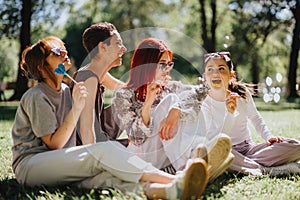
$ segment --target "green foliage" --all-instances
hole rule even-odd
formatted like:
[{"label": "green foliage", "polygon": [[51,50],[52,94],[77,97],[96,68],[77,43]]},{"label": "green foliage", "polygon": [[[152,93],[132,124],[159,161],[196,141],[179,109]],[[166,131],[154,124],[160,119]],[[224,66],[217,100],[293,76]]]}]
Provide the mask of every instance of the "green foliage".
[{"label": "green foliage", "polygon": [[83,32],[89,25],[90,27],[90,22],[83,22],[79,24],[78,23],[70,24],[67,26],[66,31],[66,35],[64,39],[63,37],[63,41],[64,41],[69,54],[70,58],[74,59],[75,63],[75,67],[79,68],[81,66],[84,64],[85,59],[88,59],[86,50],[84,48],[82,44],[82,40],[81,40]]},{"label": "green foliage", "polygon": [[[84,3],[81,7],[75,9],[74,7],[70,16],[70,23],[66,23],[66,34],[63,40],[65,41],[70,54],[70,56],[74,58],[76,67],[79,67],[83,65],[88,61],[87,54],[82,45],[81,37],[82,37],[83,30],[92,24],[101,22],[108,21],[114,24],[120,32],[125,31],[138,27],[154,26],[155,24],[152,18],[147,14],[152,11],[158,12],[162,11],[156,7],[159,6],[163,6],[162,1],[157,0],[155,1],[148,1],[144,2],[140,1],[128,1],[128,4],[117,1],[108,1],[104,0],[100,1],[96,0],[91,0]],[[128,52],[124,57],[127,57],[124,60],[124,67],[116,68],[112,70],[112,74],[118,77],[120,77],[129,69],[132,52]],[[129,43],[134,41],[134,35],[131,41],[123,41]]]},{"label": "green foliage", "polygon": [[[66,17],[65,13],[69,12],[76,0],[53,0],[49,1],[41,0],[31,0],[32,4],[32,8],[31,31],[35,37],[40,38],[55,33],[60,25],[59,20],[65,19],[59,17],[61,16]],[[18,38],[20,32],[21,22],[22,0],[14,0],[8,1],[4,0],[0,0],[0,36],[7,36],[11,38]],[[54,35],[59,36],[59,33]]]},{"label": "green foliage", "polygon": [[18,66],[18,57],[17,46],[18,46],[14,40],[10,40],[7,38],[3,38],[0,38],[0,44],[1,42],[0,51],[0,82],[3,81],[5,82],[14,80],[15,79]]},{"label": "green foliage", "polygon": [[[162,0],[145,1],[135,0],[128,0],[125,4],[121,1],[114,1],[104,0],[103,3],[103,10],[102,10],[104,14],[102,19],[107,20],[115,24],[120,32],[129,30],[138,27],[148,27],[155,26],[155,21],[153,15],[160,16],[162,14],[162,10],[165,5]],[[151,13],[154,15],[149,14]]]},{"label": "green foliage", "polygon": [[[151,1],[129,0],[124,1],[118,0],[89,0],[82,2],[74,0],[53,0],[49,1],[41,0],[32,1],[31,39],[32,43],[45,36],[54,35],[63,38],[70,53],[70,57],[74,59],[76,68],[82,65],[87,55],[81,44],[81,35],[84,29],[91,24],[103,21],[113,22],[121,33],[137,28],[150,27],[165,27],[183,33],[203,46],[203,42],[201,37],[202,31],[200,13],[200,1],[196,0],[157,0]],[[289,13],[289,8],[294,5],[295,0],[287,1],[280,1],[218,0],[204,0],[205,12],[207,19],[208,36],[211,36],[212,18],[211,2],[216,3],[217,14],[216,19],[216,51],[231,50],[234,63],[240,78],[247,82],[252,82],[254,77],[261,81],[266,75],[270,76],[276,72],[281,72],[286,78],[289,62],[289,57],[291,42],[289,38],[291,38],[292,17]],[[0,0],[0,37],[19,38],[21,22],[20,15],[22,7],[22,0]],[[202,73],[201,64],[202,51],[192,48],[185,50],[184,55],[174,51],[178,56],[175,60],[175,70],[193,79],[197,74]],[[124,56],[123,66],[112,69],[111,73],[118,78],[124,76],[128,71],[133,48],[141,36],[133,34],[129,39],[123,40],[126,45],[132,47]],[[1,60],[0,76],[9,76],[5,79],[12,80],[11,76],[16,76],[12,70],[8,71],[7,67],[11,61]],[[2,52],[0,58],[10,59],[10,55]],[[168,40],[174,40],[172,35],[168,35]],[[257,68],[257,74],[253,73],[253,68]],[[182,44],[185,41],[177,41]],[[14,46],[16,51],[20,50]],[[13,59],[16,64],[17,59]]]},{"label": "green foliage", "polygon": [[4,35],[15,38],[18,36],[19,32],[19,31],[16,30],[20,28],[20,26],[21,16],[20,16],[22,5],[21,1],[17,0],[6,1],[4,0],[0,0],[0,21],[1,19],[0,28],[0,34],[1,36]]},{"label": "green foliage", "polygon": [[[237,68],[240,66],[248,70],[251,74],[242,73],[245,75],[244,79],[248,80],[249,83],[256,79],[262,79],[267,75],[276,72],[283,72],[279,69],[284,67],[287,63],[282,62],[287,59],[280,59],[280,56],[286,58],[286,52],[284,52],[285,46],[275,41],[278,39],[282,40],[282,33],[288,33],[288,25],[291,24],[291,17],[287,13],[283,14],[284,10],[286,7],[286,1],[276,1],[272,3],[269,1],[245,1],[232,1],[229,7],[235,15],[232,21],[232,33],[234,36],[233,44],[230,48],[231,52],[236,52],[239,54],[233,55]],[[257,73],[253,73],[256,69]],[[263,77],[256,77],[260,75]]]}]

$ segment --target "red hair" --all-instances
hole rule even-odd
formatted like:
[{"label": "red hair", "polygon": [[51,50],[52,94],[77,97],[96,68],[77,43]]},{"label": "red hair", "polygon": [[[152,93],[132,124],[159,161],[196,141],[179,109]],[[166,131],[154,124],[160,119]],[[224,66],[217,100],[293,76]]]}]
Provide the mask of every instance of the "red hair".
[{"label": "red hair", "polygon": [[141,101],[144,102],[147,91],[147,85],[154,80],[157,67],[159,61],[164,53],[167,52],[170,58],[170,61],[172,61],[172,53],[170,49],[166,45],[163,41],[153,38],[148,38],[141,41],[135,50],[132,58],[131,63],[129,78],[127,85],[128,88],[133,88],[136,93],[136,98]]}]

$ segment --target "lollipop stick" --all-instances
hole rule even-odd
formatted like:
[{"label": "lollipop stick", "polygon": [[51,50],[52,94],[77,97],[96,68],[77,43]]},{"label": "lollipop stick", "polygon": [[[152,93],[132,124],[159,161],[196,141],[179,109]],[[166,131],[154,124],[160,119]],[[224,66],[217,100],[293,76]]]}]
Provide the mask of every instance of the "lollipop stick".
[{"label": "lollipop stick", "polygon": [[65,75],[70,79],[76,84],[79,83],[73,79],[70,75],[66,73]]}]

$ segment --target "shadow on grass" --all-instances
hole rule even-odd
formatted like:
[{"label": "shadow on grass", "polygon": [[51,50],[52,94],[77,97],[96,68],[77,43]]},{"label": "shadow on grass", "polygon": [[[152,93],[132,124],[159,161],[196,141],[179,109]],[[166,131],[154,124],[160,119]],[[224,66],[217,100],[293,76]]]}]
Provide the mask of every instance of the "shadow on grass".
[{"label": "shadow on grass", "polygon": [[224,195],[222,191],[220,190],[224,187],[230,184],[234,184],[235,183],[239,180],[243,178],[246,175],[240,174],[234,174],[236,173],[226,171],[225,173],[224,173],[215,180],[207,185],[207,186],[202,197],[202,199],[215,199],[222,198]]},{"label": "shadow on grass", "polygon": [[[23,186],[17,183],[16,179],[8,178],[0,181],[0,199],[8,199],[12,200],[27,199],[93,199],[97,200],[104,199],[132,200],[141,199],[146,199],[142,194],[143,198],[141,196],[133,195],[129,196],[125,195],[120,192],[116,190],[111,188],[101,189],[80,189],[76,187],[69,186],[51,187],[36,187],[32,188]],[[234,185],[248,175],[237,174],[230,172],[225,172],[214,181],[208,184],[201,199],[223,199],[227,192],[221,189],[229,185]],[[279,177],[272,177],[266,176],[258,177],[258,179],[267,179],[265,178],[276,179],[289,180],[295,182],[300,180],[300,176],[294,176],[284,175]]]},{"label": "shadow on grass", "polygon": [[109,199],[115,197],[118,199],[125,199],[124,197],[120,197],[125,195],[116,190],[111,188],[99,189],[82,189],[75,187],[70,186],[48,187],[28,187],[21,185],[14,179],[6,179],[1,181],[0,182],[0,199],[8,199],[12,200],[27,199],[67,199],[93,199],[97,200],[104,199]]},{"label": "shadow on grass", "polygon": [[[268,182],[272,182],[272,180],[286,181],[287,180],[291,181],[296,183],[300,181],[300,177],[299,175],[289,174],[281,175],[273,177],[266,175],[256,177],[252,177],[241,173],[238,173],[226,171],[214,181],[213,182],[208,184],[201,199],[223,199],[226,194],[226,190],[223,189],[231,184],[231,187],[236,187],[237,184],[241,181],[246,181],[243,179],[248,179],[248,178],[256,180],[260,182],[260,180],[268,180]],[[259,183],[258,185],[263,184],[265,183]],[[242,183],[243,185],[248,183]]]},{"label": "shadow on grass", "polygon": [[0,105],[0,120],[14,120],[15,115],[17,108],[17,106],[16,106]]},{"label": "shadow on grass", "polygon": [[[17,183],[16,179],[8,179],[0,181],[0,199],[8,199],[12,200],[27,199],[73,199],[93,199],[97,200],[104,199],[138,199],[136,198],[131,198],[114,189],[109,188],[107,189],[81,189],[74,187],[70,186],[48,187],[34,187],[34,188],[23,186]],[[213,197],[216,198],[220,198],[224,195],[221,190],[225,185],[232,184],[237,181],[237,176],[231,173],[226,172],[215,180],[214,182],[208,184],[201,199],[205,199]],[[238,177],[243,177],[242,175]]]}]

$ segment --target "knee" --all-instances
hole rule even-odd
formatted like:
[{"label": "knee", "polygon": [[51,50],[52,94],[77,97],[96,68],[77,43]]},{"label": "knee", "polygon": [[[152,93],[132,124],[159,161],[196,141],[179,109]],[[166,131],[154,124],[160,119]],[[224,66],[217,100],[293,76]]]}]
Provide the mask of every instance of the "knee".
[{"label": "knee", "polygon": [[125,152],[123,151],[128,151],[126,147],[123,146],[123,145],[116,141],[107,141],[103,142],[100,142],[93,144],[91,149],[92,149],[93,152],[102,152],[102,154],[107,155],[112,155],[114,153],[119,153],[120,151]]}]

